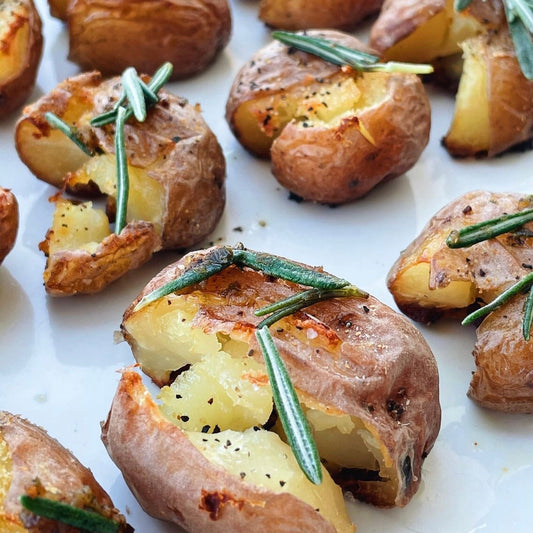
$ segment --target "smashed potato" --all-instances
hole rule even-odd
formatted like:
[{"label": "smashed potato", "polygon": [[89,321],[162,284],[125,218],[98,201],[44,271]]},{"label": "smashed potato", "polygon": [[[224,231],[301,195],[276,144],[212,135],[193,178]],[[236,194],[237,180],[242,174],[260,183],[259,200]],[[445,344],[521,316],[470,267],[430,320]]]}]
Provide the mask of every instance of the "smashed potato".
[{"label": "smashed potato", "polygon": [[[533,268],[533,238],[527,234],[519,235],[508,233],[476,244],[468,248],[449,249],[445,241],[451,231],[500,216],[533,207],[532,197],[516,194],[473,191],[455,200],[434,215],[420,234],[403,252],[389,273],[387,283],[398,307],[412,319],[422,322],[432,322],[443,316],[463,317],[477,306],[489,303]],[[478,327],[474,352],[477,369],[470,385],[469,396],[482,405],[494,409],[511,412],[533,412],[533,394],[531,388],[531,376],[533,372],[533,344],[523,339],[522,326],[524,295],[488,315]],[[526,232],[533,229],[533,224],[526,224]]]},{"label": "smashed potato", "polygon": [[125,519],[115,507],[109,496],[97,482],[90,471],[85,467],[65,448],[56,440],[52,438],[41,428],[20,417],[0,410],[0,529],[3,533],[48,532],[76,533],[81,530],[34,514],[24,509],[20,501],[20,496],[44,497],[105,516],[116,523],[118,533],[130,533],[134,530],[127,524]]},{"label": "smashed potato", "polygon": [[[211,232],[221,216],[225,201],[225,159],[216,138],[203,119],[199,109],[188,104],[184,99],[160,90],[158,103],[150,109],[144,122],[130,121],[125,124],[126,149],[128,157],[129,190],[127,210],[127,227],[119,234],[112,233],[110,225],[115,215],[116,181],[117,167],[114,143],[115,126],[91,127],[90,119],[110,109],[119,96],[121,87],[119,78],[104,80],[99,73],[93,72],[79,75],[64,81],[55,89],[27,108],[17,124],[15,135],[16,145],[20,158],[38,178],[75,194],[103,194],[107,196],[106,213],[91,202],[74,202],[56,196],[56,210],[52,226],[40,248],[49,256],[45,273],[45,286],[50,294],[61,295],[96,292],[127,272],[148,260],[154,252],[164,249],[182,249],[199,242]],[[49,110],[73,127],[93,156],[88,155],[60,131],[51,127],[44,117]]]},{"label": "smashed potato", "polygon": [[14,110],[26,101],[34,87],[43,47],[42,26],[39,14],[32,0],[5,0],[0,3],[0,119]]},{"label": "smashed potato", "polygon": [[[161,388],[157,406],[134,371],[125,371],[103,431],[104,444],[147,513],[176,523],[190,531],[204,531],[211,512],[217,518],[212,527],[236,531],[274,519],[279,531],[288,531],[301,521],[309,531],[352,531],[339,490],[327,474],[321,486],[311,486],[296,466],[273,405],[271,388],[261,352],[254,333],[260,320],[254,310],[300,292],[303,286],[234,264],[204,280],[139,308],[140,299],[192,268],[202,270],[218,254],[225,254],[226,248],[218,247],[189,254],[157,275],[125,312],[121,330],[142,370]],[[382,506],[407,505],[420,483],[422,464],[436,437],[440,423],[437,368],[432,353],[421,335],[406,319],[372,297],[358,298],[351,296],[321,302],[280,320],[270,330],[293,382],[325,466],[336,483],[360,499]],[[165,475],[157,480],[147,474],[156,455],[163,462]]]},{"label": "smashed potato", "polygon": [[442,143],[450,154],[456,157],[477,156],[494,156],[533,137],[533,82],[525,78],[520,68],[506,22],[502,3],[498,0],[473,0],[466,10],[460,12],[454,11],[454,0],[426,0],[414,2],[410,0],[388,0],[372,29],[370,43],[389,60],[434,63],[437,72],[436,79],[457,89],[455,110],[452,124]]},{"label": "smashed potato", "polygon": [[[241,70],[234,81],[226,106],[226,118],[235,136],[246,149],[259,157],[271,157],[273,174],[282,185],[301,198],[327,204],[338,204],[354,200],[364,195],[377,185],[401,175],[414,165],[429,140],[430,120],[430,106],[423,86],[417,75],[400,73],[359,72],[338,67],[310,54],[295,50],[276,41],[259,50]],[[361,43],[352,36],[331,30],[306,32],[357,49],[364,49]]]}]

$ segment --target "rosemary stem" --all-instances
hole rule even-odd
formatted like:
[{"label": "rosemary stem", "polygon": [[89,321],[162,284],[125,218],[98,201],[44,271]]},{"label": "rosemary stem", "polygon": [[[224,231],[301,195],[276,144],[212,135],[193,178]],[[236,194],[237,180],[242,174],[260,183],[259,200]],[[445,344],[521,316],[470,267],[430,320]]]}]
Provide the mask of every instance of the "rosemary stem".
[{"label": "rosemary stem", "polygon": [[530,341],[531,327],[533,320],[533,291],[530,286],[524,306],[523,327],[523,336],[526,341]]},{"label": "rosemary stem", "polygon": [[126,109],[120,105],[117,112],[115,135],[115,150],[117,170],[117,203],[115,232],[118,236],[126,225],[127,207],[129,191],[129,183],[128,168],[124,135],[124,126],[126,118]]},{"label": "rosemary stem", "polygon": [[521,292],[530,288],[533,284],[533,272],[523,277],[523,278],[503,292],[491,302],[470,314],[462,321],[462,325],[469,324],[479,319],[484,317],[492,312],[506,303],[512,298]]},{"label": "rosemary stem", "polygon": [[526,223],[533,221],[533,209],[529,209],[516,213],[508,214],[465,227],[459,230],[455,230],[451,232],[446,241],[447,246],[451,248],[459,248],[472,246],[472,245],[518,229]]},{"label": "rosemary stem", "polygon": [[62,502],[40,497],[31,497],[27,495],[22,495],[20,501],[24,508],[37,515],[54,520],[81,530],[94,533],[117,533],[120,527],[118,523],[100,514],[72,506]]},{"label": "rosemary stem", "polygon": [[86,154],[90,156],[94,156],[94,152],[89,149],[82,140],[79,136],[76,129],[65,122],[52,112],[45,112],[45,118],[50,125],[55,128],[59,130],[68,137],[72,141]]},{"label": "rosemary stem", "polygon": [[310,428],[301,407],[288,373],[267,327],[256,330],[256,337],[258,341],[263,355],[273,394],[273,398],[282,424],[295,457],[302,470],[312,483],[319,485],[322,481],[322,471],[319,454],[312,436]]}]

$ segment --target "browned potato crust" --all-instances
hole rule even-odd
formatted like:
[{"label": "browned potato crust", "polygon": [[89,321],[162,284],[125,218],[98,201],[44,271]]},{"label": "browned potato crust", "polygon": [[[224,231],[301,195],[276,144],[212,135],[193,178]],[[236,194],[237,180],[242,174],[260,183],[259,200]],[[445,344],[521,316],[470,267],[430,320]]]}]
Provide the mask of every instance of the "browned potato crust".
[{"label": "browned potato crust", "polygon": [[272,27],[289,30],[294,30],[316,28],[333,28],[349,30],[366,17],[379,11],[384,0],[329,0],[318,2],[306,0],[261,0],[259,11],[259,18]]},{"label": "browned potato crust", "polygon": [[[403,252],[389,273],[387,283],[399,308],[411,318],[423,322],[433,321],[443,316],[463,316],[477,304],[487,304],[522,277],[530,272],[533,264],[533,237],[506,234],[477,244],[469,248],[451,249],[444,242],[450,231],[509,213],[533,207],[531,198],[517,194],[474,191],[462,196],[446,206],[432,218],[422,232]],[[533,374],[533,343],[524,341],[522,327],[524,296],[519,297],[487,316],[478,328],[474,354],[477,369],[473,376],[469,392],[470,397],[483,406],[507,412],[533,412],[533,396],[530,379]],[[531,231],[533,227],[531,223],[524,227]]]},{"label": "browned potato crust", "polygon": [[[308,200],[332,204],[347,202],[359,198],[379,183],[400,175],[413,166],[428,142],[430,126],[430,106],[423,86],[418,76],[398,73],[356,73],[350,69],[342,69],[307,53],[295,51],[275,41],[256,53],[237,75],[230,92],[226,107],[226,118],[234,134],[246,149],[258,156],[272,158],[272,171],[278,181],[297,195]],[[332,30],[308,32],[354,48],[367,50],[355,37]]]},{"label": "browned potato crust", "polygon": [[86,70],[97,69],[107,75],[120,74],[126,67],[133,66],[141,72],[153,72],[163,63],[169,61],[174,65],[173,79],[178,79],[203,71],[228,43],[231,32],[231,15],[227,0],[72,0],[68,6],[69,58]]},{"label": "browned potato crust", "polygon": [[15,244],[18,229],[19,217],[17,200],[11,191],[0,187],[0,265]]},{"label": "browned potato crust", "polygon": [[[359,436],[350,441],[354,454],[367,454],[376,465],[370,469],[344,468],[331,474],[339,483],[359,498],[382,506],[405,505],[416,491],[421,479],[421,466],[437,435],[440,424],[437,368],[430,350],[420,333],[404,318],[374,298],[342,298],[325,301],[281,320],[270,330],[302,402],[317,413],[347,415],[361,425],[361,432],[378,442],[374,447],[356,443]],[[172,280],[189,264],[202,260],[205,251],[192,253],[165,269],[151,281],[124,314],[122,330],[144,372],[160,385],[169,383],[172,372],[197,359],[193,352],[202,334],[216,336],[227,350],[236,345],[241,346],[238,353],[252,358],[262,365],[262,358],[254,333],[255,327],[261,319],[254,314],[256,309],[290,296],[303,287],[244,268],[230,267],[203,282],[166,297],[137,311],[133,308],[142,296]],[[189,355],[183,339],[196,335],[195,347]],[[323,449],[319,452],[328,456],[327,446]]]},{"label": "browned potato crust", "polygon": [[41,57],[43,42],[41,30],[41,20],[37,10],[32,0],[5,0],[0,3],[0,119],[18,107],[26,100],[33,89]]},{"label": "browned potato crust", "polygon": [[121,524],[120,532],[133,531],[126,524],[125,519],[114,506],[110,498],[95,479],[90,470],[85,467],[65,448],[56,440],[52,438],[41,428],[20,417],[0,410],[0,530],[4,533],[22,533],[28,531],[38,531],[42,533],[76,533],[79,529],[33,515],[27,516],[29,525],[19,516],[22,510],[19,498],[30,491],[32,495],[45,495],[75,506],[101,513]]}]

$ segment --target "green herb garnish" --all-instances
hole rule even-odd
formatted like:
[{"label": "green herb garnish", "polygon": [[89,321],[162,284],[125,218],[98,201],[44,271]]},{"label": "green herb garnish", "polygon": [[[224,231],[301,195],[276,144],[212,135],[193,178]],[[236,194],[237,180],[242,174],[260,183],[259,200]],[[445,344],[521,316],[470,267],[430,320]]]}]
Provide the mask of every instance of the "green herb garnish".
[{"label": "green herb garnish", "polygon": [[27,495],[22,495],[20,499],[22,506],[34,514],[63,523],[87,532],[96,533],[118,533],[120,530],[120,524],[113,520],[93,511],[86,510],[58,501],[41,497],[31,497]]},{"label": "green herb garnish", "polygon": [[116,234],[120,234],[122,230],[126,225],[127,206],[129,191],[129,178],[126,152],[124,134],[124,127],[126,115],[126,109],[120,105],[117,111],[115,138],[115,148],[117,171],[117,206],[115,228]]},{"label": "green herb garnish", "polygon": [[324,38],[312,36],[304,34],[282,31],[273,31],[272,37],[287,45],[312,54],[317,56],[331,63],[341,66],[350,66],[356,70],[368,72],[399,72],[421,74],[428,74],[433,72],[432,65],[395,62],[379,63],[379,57],[375,55],[364,52],[347,47]]},{"label": "green herb garnish", "polygon": [[290,446],[301,469],[312,483],[319,485],[322,481],[322,472],[319,454],[308,423],[303,412],[293,385],[267,326],[256,329],[255,334],[261,348],[272,390],[275,405]]},{"label": "green herb garnish", "polygon": [[75,127],[70,125],[65,122],[52,112],[46,112],[44,116],[48,123],[53,127],[59,130],[69,138],[73,142],[85,153],[90,156],[94,156],[94,152],[90,148],[86,146],[82,139],[80,137]]},{"label": "green herb garnish", "polygon": [[292,383],[270,333],[268,327],[280,319],[315,303],[337,297],[354,297],[367,298],[368,294],[342,279],[279,257],[246,249],[240,244],[234,247],[225,246],[214,248],[187,266],[177,278],[143,297],[134,307],[136,311],[157,300],[172,293],[204,280],[232,265],[250,268],[271,276],[307,286],[312,288],[255,311],[257,316],[271,315],[258,324],[256,328],[256,336],[262,351],[273,393],[273,397],[280,419],[297,462],[310,481],[318,485],[322,479],[320,459],[306,419],[302,411]]},{"label": "green herb garnish", "polygon": [[[533,80],[533,2],[530,0],[502,0],[504,7],[507,21],[516,52],[517,57],[524,75],[528,80]],[[455,0],[455,10],[461,11],[467,8],[470,4],[472,0]]]},{"label": "green herb garnish", "polygon": [[514,231],[519,229],[525,224],[533,221],[533,208],[510,214],[505,214],[495,218],[465,227],[459,230],[453,230],[447,238],[446,241],[447,246],[451,248],[460,248],[472,246],[472,245],[498,236],[502,234]]}]

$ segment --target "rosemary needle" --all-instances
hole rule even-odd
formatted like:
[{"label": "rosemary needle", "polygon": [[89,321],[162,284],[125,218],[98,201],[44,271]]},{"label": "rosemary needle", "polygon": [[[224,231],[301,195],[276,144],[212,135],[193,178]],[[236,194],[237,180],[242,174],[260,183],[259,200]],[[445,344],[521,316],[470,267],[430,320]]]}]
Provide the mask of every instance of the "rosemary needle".
[{"label": "rosemary needle", "polygon": [[129,191],[129,183],[128,168],[124,136],[124,125],[126,118],[126,111],[124,107],[119,106],[117,113],[115,135],[115,148],[117,171],[117,204],[115,232],[118,236],[126,225],[127,206]]},{"label": "rosemary needle", "polygon": [[34,514],[66,524],[84,531],[95,533],[118,533],[120,529],[120,524],[100,514],[69,505],[65,503],[58,501],[40,497],[31,497],[27,495],[22,495],[20,499],[22,506]]},{"label": "rosemary needle", "polygon": [[143,122],[146,118],[146,108],[145,93],[140,83],[140,81],[136,71],[133,67],[129,67],[122,73],[122,82],[125,93],[134,115],[138,122]]},{"label": "rosemary needle", "polygon": [[59,130],[64,134],[80,148],[83,152],[92,157],[95,154],[84,143],[79,136],[75,128],[71,126],[65,122],[52,112],[45,112],[45,118],[50,125],[55,128]]},{"label": "rosemary needle", "polygon": [[318,484],[322,483],[322,472],[319,454],[312,436],[309,425],[302,410],[288,373],[267,327],[256,330],[256,336],[262,352],[270,382],[277,411],[295,457],[302,470],[313,484]]}]

